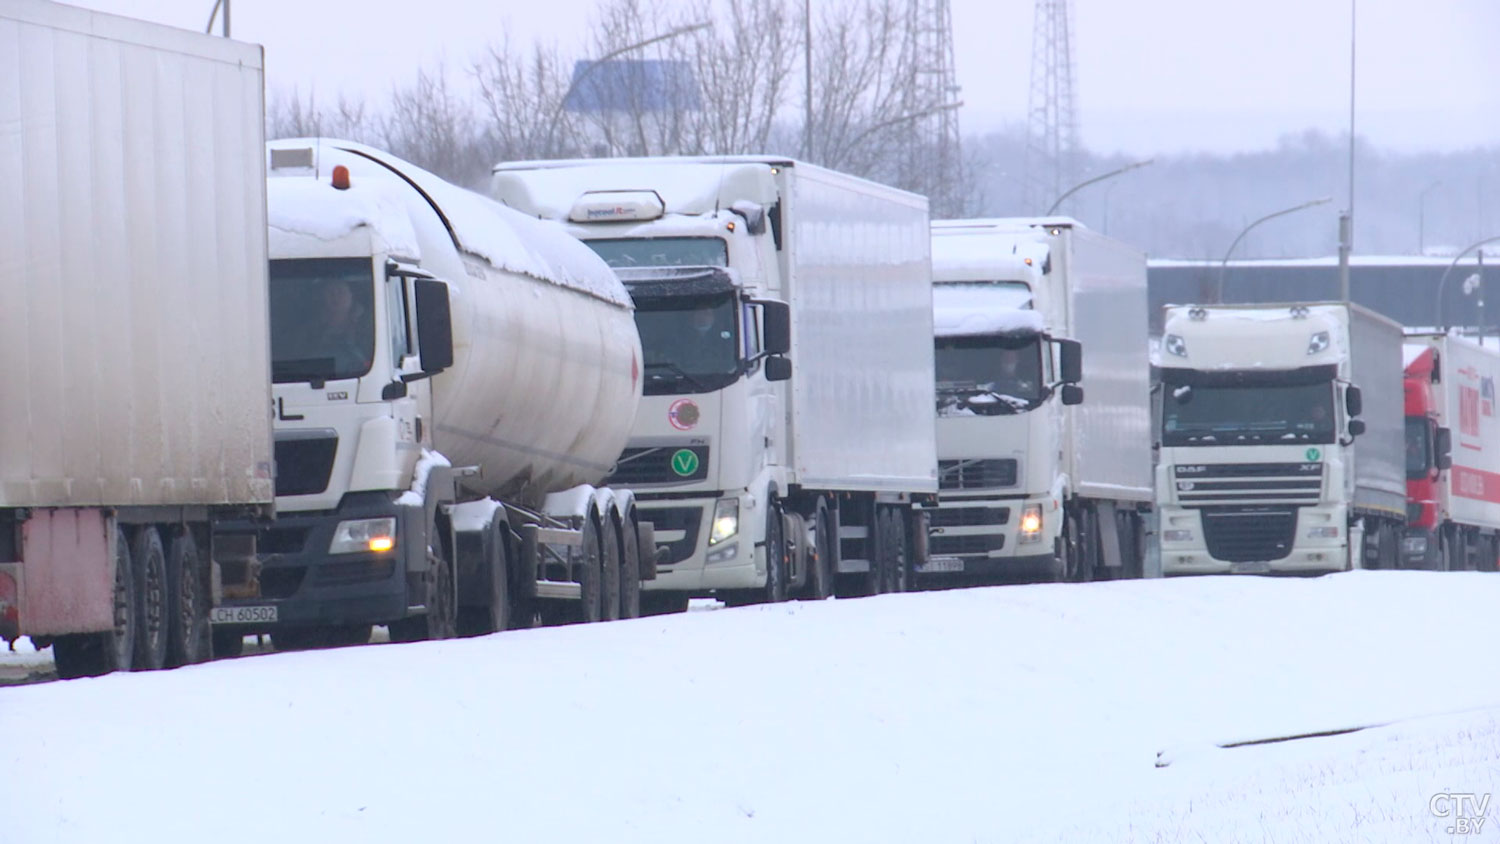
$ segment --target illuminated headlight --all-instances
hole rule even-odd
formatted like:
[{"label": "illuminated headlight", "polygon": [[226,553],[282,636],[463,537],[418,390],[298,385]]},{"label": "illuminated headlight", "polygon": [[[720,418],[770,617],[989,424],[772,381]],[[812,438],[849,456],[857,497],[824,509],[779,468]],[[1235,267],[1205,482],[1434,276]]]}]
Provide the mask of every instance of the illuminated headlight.
[{"label": "illuminated headlight", "polygon": [[1186,345],[1184,340],[1180,335],[1172,334],[1167,334],[1163,339],[1163,348],[1168,354],[1179,357],[1186,357]]},{"label": "illuminated headlight", "polygon": [[338,524],[329,547],[329,554],[340,554],[362,552],[381,552],[390,551],[395,545],[396,521],[394,517],[344,521]]},{"label": "illuminated headlight", "polygon": [[1193,540],[1194,536],[1192,530],[1180,529],[1171,529],[1162,531],[1162,540],[1165,542],[1189,542]]},{"label": "illuminated headlight", "polygon": [[1313,539],[1337,539],[1340,534],[1340,529],[1336,526],[1321,526],[1310,528],[1307,533],[1307,537]]},{"label": "illuminated headlight", "polygon": [[712,547],[736,535],[738,530],[738,518],[739,504],[738,499],[721,499],[716,503],[714,511],[708,546]]},{"label": "illuminated headlight", "polygon": [[1025,506],[1019,525],[1019,542],[1024,544],[1040,540],[1043,523],[1042,507],[1039,503]]},{"label": "illuminated headlight", "polygon": [[1330,344],[1330,335],[1326,330],[1312,335],[1309,341],[1307,349],[1307,354],[1312,355],[1326,350]]}]

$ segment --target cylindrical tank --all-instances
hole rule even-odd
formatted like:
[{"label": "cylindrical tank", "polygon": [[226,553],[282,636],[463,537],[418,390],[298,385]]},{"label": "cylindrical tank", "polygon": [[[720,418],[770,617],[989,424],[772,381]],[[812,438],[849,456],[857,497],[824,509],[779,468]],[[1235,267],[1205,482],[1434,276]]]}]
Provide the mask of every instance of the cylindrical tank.
[{"label": "cylindrical tank", "polygon": [[556,224],[530,218],[379,151],[351,143],[322,140],[318,167],[326,173],[336,164],[348,166],[352,178],[400,178],[408,189],[400,191],[421,251],[421,267],[449,284],[454,341],[454,365],[433,378],[433,445],[456,466],[478,466],[481,472],[462,481],[471,492],[535,506],[545,494],[585,483],[597,483],[608,474],[626,443],[641,395],[641,348],[628,292],[605,262]]}]

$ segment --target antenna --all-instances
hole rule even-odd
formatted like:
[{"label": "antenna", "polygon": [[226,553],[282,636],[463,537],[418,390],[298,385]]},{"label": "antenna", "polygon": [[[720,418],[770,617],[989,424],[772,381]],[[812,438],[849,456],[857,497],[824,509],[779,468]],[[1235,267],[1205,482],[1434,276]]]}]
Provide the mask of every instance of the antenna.
[{"label": "antenna", "polygon": [[1078,163],[1078,120],[1074,84],[1071,20],[1071,0],[1035,0],[1032,57],[1028,109],[1028,132],[1025,156],[1025,184],[1023,194],[1026,213],[1045,207],[1075,182]]}]

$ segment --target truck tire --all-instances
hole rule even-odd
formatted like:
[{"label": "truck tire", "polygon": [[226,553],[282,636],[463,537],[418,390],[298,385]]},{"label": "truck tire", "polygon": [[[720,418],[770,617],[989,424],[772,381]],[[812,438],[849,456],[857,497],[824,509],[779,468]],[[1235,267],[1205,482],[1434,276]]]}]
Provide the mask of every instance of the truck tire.
[{"label": "truck tire", "polygon": [[907,553],[907,535],[904,512],[896,509],[886,509],[886,532],[885,536],[887,565],[886,570],[886,591],[892,593],[901,593],[907,591],[909,580],[909,559]]},{"label": "truck tire", "polygon": [[159,532],[155,526],[147,525],[138,529],[131,551],[131,562],[135,580],[138,623],[134,658],[131,670],[158,670],[166,666],[170,620],[168,596],[169,591],[165,554]]},{"label": "truck tire", "polygon": [[836,538],[833,527],[831,514],[825,499],[819,497],[814,514],[813,531],[814,539],[811,551],[810,569],[807,587],[804,594],[809,600],[824,600],[832,596],[835,590],[835,574],[833,549]]},{"label": "truck tire", "polygon": [[633,510],[625,515],[619,532],[620,556],[620,581],[618,618],[631,619],[639,617],[641,613],[640,549],[636,525],[636,515]]},{"label": "truck tire", "polygon": [[608,513],[600,515],[600,607],[599,620],[604,621],[618,620],[620,616],[621,584],[621,551],[619,531],[612,517]]},{"label": "truck tire", "polygon": [[101,675],[116,671],[131,670],[135,648],[138,624],[136,590],[128,543],[124,531],[116,527],[115,538],[113,610],[114,628],[111,632],[61,636],[53,642],[54,663],[60,678],[65,679]]},{"label": "truck tire", "polygon": [[769,503],[764,548],[766,556],[766,582],[762,599],[769,604],[787,601],[787,558],[781,505],[778,500],[773,498]]},{"label": "truck tire", "polygon": [[424,601],[425,615],[403,619],[388,624],[390,640],[397,643],[454,638],[457,634],[457,601],[455,585],[454,549],[449,547],[446,526],[441,519],[428,524],[425,538],[429,570],[423,580],[426,590]]},{"label": "truck tire", "polygon": [[1087,582],[1093,580],[1095,551],[1097,544],[1097,535],[1096,524],[1091,518],[1095,514],[1091,507],[1081,505],[1066,514],[1064,524],[1064,546],[1070,549],[1065,575],[1066,581],[1078,583]]},{"label": "truck tire", "polygon": [[601,540],[596,519],[592,515],[585,517],[582,540],[575,576],[580,586],[580,600],[569,611],[561,613],[561,619],[585,623],[597,622],[601,619],[602,567]]},{"label": "truck tire", "polygon": [[211,655],[211,649],[208,610],[211,599],[206,576],[192,531],[184,526],[173,531],[166,557],[169,620],[167,664],[173,667],[207,661]]}]

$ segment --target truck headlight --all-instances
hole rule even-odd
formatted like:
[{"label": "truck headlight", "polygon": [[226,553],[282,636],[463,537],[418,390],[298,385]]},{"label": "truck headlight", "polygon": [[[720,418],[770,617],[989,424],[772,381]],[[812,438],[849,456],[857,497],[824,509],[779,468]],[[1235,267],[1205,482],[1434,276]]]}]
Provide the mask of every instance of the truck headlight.
[{"label": "truck headlight", "polygon": [[1031,504],[1024,508],[1019,525],[1019,542],[1024,544],[1040,540],[1043,524],[1043,516],[1041,504]]},{"label": "truck headlight", "polygon": [[708,545],[712,547],[736,535],[738,530],[738,518],[739,504],[738,499],[720,499],[715,506]]},{"label": "truck headlight", "polygon": [[1307,532],[1307,537],[1311,539],[1335,539],[1339,538],[1340,530],[1338,526],[1321,526],[1310,528]]},{"label": "truck headlight", "polygon": [[1191,542],[1194,538],[1193,531],[1185,529],[1169,529],[1162,531],[1162,541],[1167,542]]},{"label": "truck headlight", "polygon": [[328,554],[340,554],[362,552],[389,552],[395,545],[396,519],[392,517],[343,521],[337,525],[329,547]]},{"label": "truck headlight", "polygon": [[1166,352],[1171,355],[1181,357],[1187,357],[1185,340],[1180,335],[1172,334],[1167,334],[1163,339],[1163,347]]},{"label": "truck headlight", "polygon": [[1330,337],[1329,332],[1325,331],[1314,333],[1310,338],[1306,354],[1311,355],[1316,354],[1327,349],[1330,344]]}]

